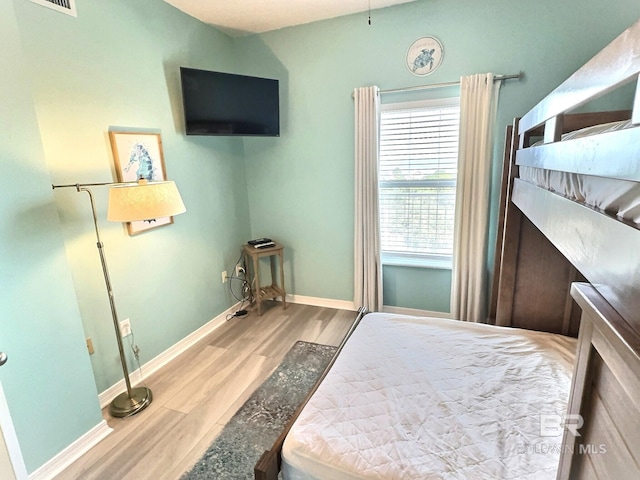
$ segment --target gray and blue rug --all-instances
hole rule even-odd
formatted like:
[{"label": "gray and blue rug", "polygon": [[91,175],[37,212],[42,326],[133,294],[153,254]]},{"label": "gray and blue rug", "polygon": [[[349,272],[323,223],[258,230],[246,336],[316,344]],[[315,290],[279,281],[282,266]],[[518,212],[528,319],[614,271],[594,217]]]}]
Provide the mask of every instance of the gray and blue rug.
[{"label": "gray and blue rug", "polygon": [[240,479],[254,479],[253,467],[265,450],[269,450],[284,428],[286,424],[306,396],[329,363],[336,350],[336,347],[298,341],[286,355],[284,359],[274,372],[252,395],[230,420],[219,436],[192,469],[181,480]]}]

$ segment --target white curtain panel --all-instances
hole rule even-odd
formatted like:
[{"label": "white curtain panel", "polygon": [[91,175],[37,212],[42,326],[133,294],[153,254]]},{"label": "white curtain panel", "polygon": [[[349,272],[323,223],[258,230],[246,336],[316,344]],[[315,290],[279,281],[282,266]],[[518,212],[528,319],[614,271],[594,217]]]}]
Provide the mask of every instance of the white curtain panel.
[{"label": "white curtain panel", "polygon": [[378,177],[379,137],[380,113],[380,99],[378,86],[360,88],[354,89],[355,111],[355,219],[354,252],[354,301],[356,308],[365,307],[370,311],[379,311],[382,307],[382,268],[380,256]]},{"label": "white curtain panel", "polygon": [[489,73],[473,75],[461,78],[460,118],[460,130],[453,261],[451,301],[451,313],[454,318],[467,321],[482,322],[486,321],[486,289],[487,280],[486,263],[491,161],[493,152],[494,127],[500,86],[501,82],[494,82],[494,75]]}]

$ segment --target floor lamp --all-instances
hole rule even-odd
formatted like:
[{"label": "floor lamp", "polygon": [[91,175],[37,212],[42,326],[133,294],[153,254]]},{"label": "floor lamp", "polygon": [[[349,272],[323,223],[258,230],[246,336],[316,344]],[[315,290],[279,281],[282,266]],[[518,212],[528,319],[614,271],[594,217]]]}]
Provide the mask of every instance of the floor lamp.
[{"label": "floor lamp", "polygon": [[65,188],[74,188],[79,192],[87,192],[90,201],[98,249],[107,290],[126,387],[126,391],[116,397],[110,405],[110,414],[115,417],[126,417],[137,413],[147,407],[152,401],[152,391],[144,386],[132,388],[127,367],[112,288],[99,231],[96,210],[92,192],[88,187],[105,186],[110,186],[107,220],[117,222],[127,222],[156,219],[184,213],[186,209],[174,182],[149,182],[142,179],[137,182],[123,183],[101,183],[58,185],[52,185],[52,189]]}]

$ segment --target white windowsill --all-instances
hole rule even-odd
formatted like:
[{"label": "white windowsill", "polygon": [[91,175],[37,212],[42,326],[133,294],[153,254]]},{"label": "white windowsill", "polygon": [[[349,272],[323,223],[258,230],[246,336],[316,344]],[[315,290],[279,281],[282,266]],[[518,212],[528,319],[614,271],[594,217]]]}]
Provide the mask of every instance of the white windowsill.
[{"label": "white windowsill", "polygon": [[381,256],[382,265],[410,267],[421,268],[443,269],[452,270],[452,258],[447,258],[443,259],[441,258],[412,256],[410,255],[405,255],[382,253]]}]

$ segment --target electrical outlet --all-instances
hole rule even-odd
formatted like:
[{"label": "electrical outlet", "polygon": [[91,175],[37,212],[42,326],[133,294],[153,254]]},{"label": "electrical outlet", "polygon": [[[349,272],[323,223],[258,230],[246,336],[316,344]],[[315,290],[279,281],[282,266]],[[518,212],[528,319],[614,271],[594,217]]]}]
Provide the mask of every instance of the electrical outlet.
[{"label": "electrical outlet", "polygon": [[127,319],[120,321],[119,324],[120,331],[121,337],[125,337],[132,334],[131,329],[130,319],[128,317]]},{"label": "electrical outlet", "polygon": [[235,266],[235,276],[238,277],[242,274],[246,273],[245,272],[245,270],[243,266],[239,264]]},{"label": "electrical outlet", "polygon": [[228,279],[227,272],[228,271],[224,271],[221,273],[222,283],[226,283]]}]

